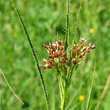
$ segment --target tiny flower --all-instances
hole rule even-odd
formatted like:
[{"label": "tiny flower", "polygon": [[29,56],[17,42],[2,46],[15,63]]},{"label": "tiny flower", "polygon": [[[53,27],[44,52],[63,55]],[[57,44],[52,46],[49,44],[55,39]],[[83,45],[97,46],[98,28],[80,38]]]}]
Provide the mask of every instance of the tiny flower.
[{"label": "tiny flower", "polygon": [[84,53],[86,52],[83,52],[79,54],[79,58],[84,59],[86,54]]},{"label": "tiny flower", "polygon": [[23,5],[24,5],[24,1],[21,1],[20,4]]},{"label": "tiny flower", "polygon": [[73,58],[72,61],[75,65],[77,62],[76,58]]},{"label": "tiny flower", "polygon": [[91,34],[94,33],[94,29],[92,28],[91,27],[89,31]]},{"label": "tiny flower", "polygon": [[96,44],[93,44],[92,47],[93,50],[96,46]]},{"label": "tiny flower", "polygon": [[78,97],[79,101],[83,101],[85,97],[83,96],[85,95],[81,95]]},{"label": "tiny flower", "polygon": [[86,48],[84,45],[81,50],[81,52],[83,52],[87,49]]},{"label": "tiny flower", "polygon": [[43,59],[44,63],[45,63],[49,62],[45,59]]},{"label": "tiny flower", "polygon": [[40,69],[45,69],[45,67],[41,65],[40,64]]},{"label": "tiny flower", "polygon": [[80,38],[79,41],[80,45],[81,44],[85,43],[86,39],[85,41],[85,36],[84,38]]}]

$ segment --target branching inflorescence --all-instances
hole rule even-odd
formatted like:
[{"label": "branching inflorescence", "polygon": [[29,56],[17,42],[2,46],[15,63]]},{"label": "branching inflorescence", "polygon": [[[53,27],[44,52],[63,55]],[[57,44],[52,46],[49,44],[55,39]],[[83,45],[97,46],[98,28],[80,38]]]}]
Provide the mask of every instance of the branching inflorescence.
[{"label": "branching inflorescence", "polygon": [[74,44],[70,49],[69,48],[68,55],[66,55],[66,52],[64,50],[63,40],[62,42],[60,38],[55,42],[51,44],[49,41],[49,45],[44,45],[43,43],[43,46],[47,51],[49,54],[48,59],[43,59],[45,64],[47,65],[42,66],[41,64],[40,67],[42,69],[46,69],[50,68],[59,69],[59,68],[65,72],[66,75],[68,73],[66,73],[67,71],[65,66],[67,66],[65,65],[70,66],[70,70],[72,69],[72,65],[74,65],[78,64],[81,60],[85,58],[85,57],[90,51],[96,47],[96,44],[93,44],[89,43],[88,45],[84,45],[85,41],[86,41],[85,38],[80,38],[79,41],[79,45],[75,43]]}]

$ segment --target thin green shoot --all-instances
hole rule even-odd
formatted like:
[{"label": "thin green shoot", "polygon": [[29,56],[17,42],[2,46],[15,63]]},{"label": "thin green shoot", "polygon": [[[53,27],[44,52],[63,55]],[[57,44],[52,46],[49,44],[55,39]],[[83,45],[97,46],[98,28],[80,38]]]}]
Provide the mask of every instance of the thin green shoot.
[{"label": "thin green shoot", "polygon": [[30,46],[35,60],[39,73],[42,84],[45,96],[46,100],[47,109],[49,110],[50,109],[50,105],[49,102],[46,88],[45,84],[42,73],[40,68],[39,63],[37,56],[33,47],[33,45],[30,38],[24,23],[18,9],[17,8],[13,0],[11,0],[12,3],[16,12],[17,13],[21,23],[23,27],[25,33],[29,42],[29,44]]},{"label": "thin green shoot", "polygon": [[90,91],[88,97],[86,106],[86,110],[90,109],[89,108],[90,100],[92,92],[94,81],[95,76],[96,64],[96,48],[95,51],[95,56],[94,67],[94,71],[92,76],[92,80],[90,88]]}]

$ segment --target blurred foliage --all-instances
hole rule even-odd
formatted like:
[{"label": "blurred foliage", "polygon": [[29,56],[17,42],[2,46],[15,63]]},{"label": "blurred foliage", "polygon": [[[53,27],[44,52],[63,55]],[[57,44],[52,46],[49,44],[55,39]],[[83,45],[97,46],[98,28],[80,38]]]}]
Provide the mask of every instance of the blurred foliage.
[{"label": "blurred foliage", "polygon": [[[2,93],[0,98],[1,102],[1,110],[45,110],[46,108],[45,99],[42,88],[37,69],[27,40],[17,15],[14,10],[12,4],[10,0],[4,1],[6,0],[0,0],[0,68],[2,69],[8,80],[14,90],[21,98],[25,104],[22,106],[15,97],[9,89],[6,83],[2,77],[2,83],[0,86]],[[94,107],[100,96],[105,84],[108,74],[110,71],[110,1],[106,0],[83,0],[83,3],[79,20],[77,34],[76,38],[77,42],[80,36],[86,36],[87,42],[97,43],[96,62],[96,69],[95,80],[93,88],[93,92],[91,97],[90,106],[89,110],[93,110]],[[66,0],[15,0],[16,4],[20,12],[30,36],[31,39],[38,55],[39,61],[42,65],[43,63],[42,59],[46,57],[47,53],[41,45],[50,42],[48,41],[54,42],[57,38],[57,31],[59,35],[63,41],[65,36],[66,30]],[[95,51],[88,55],[88,57],[82,63],[79,67],[76,75],[74,80],[73,80],[68,92],[67,103],[66,101],[67,110],[85,110],[85,107],[90,87],[91,79],[93,72],[94,65]],[[59,93],[56,75],[56,70],[42,70],[43,74],[46,85],[48,91],[49,99],[51,106],[51,110],[60,110]],[[71,36],[70,41],[72,41],[76,25],[77,14],[79,9],[80,0],[71,0],[70,11],[70,26]],[[99,109],[101,110],[110,110],[110,86]],[[77,99],[81,94],[86,98],[81,102]]]}]

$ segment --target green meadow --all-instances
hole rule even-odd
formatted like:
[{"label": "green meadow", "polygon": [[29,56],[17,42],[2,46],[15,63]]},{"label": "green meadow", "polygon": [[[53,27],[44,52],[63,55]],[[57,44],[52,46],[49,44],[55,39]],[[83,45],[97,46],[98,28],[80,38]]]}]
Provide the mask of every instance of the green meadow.
[{"label": "green meadow", "polygon": [[[78,25],[76,35],[76,42],[78,42],[80,37],[86,37],[86,43],[90,42],[97,45],[96,50],[96,58],[95,55],[95,50],[88,54],[79,66],[76,72],[76,74],[68,90],[66,100],[66,110],[86,110],[86,106],[91,84],[93,74],[95,69],[95,77],[92,91],[91,95],[89,109],[87,110],[110,110],[110,79],[108,85],[106,84],[108,76],[110,75],[110,0],[83,0],[82,7],[80,11],[80,15],[77,23],[77,19],[78,12],[80,5],[80,0],[70,0],[70,42],[72,43],[75,31],[76,25]],[[11,0],[0,0],[0,68],[3,72],[9,83],[14,91],[20,98],[24,103],[24,105],[22,105],[9,88],[1,73],[0,75],[0,110],[46,110],[46,104],[45,97],[40,78],[29,44],[20,21],[17,14],[12,5]],[[49,41],[53,42],[57,40],[57,32],[59,37],[64,41],[66,32],[66,13],[67,9],[66,4],[66,0],[15,0],[16,5],[23,19],[25,25],[38,57],[39,63],[44,66],[43,59],[48,57],[48,54],[45,48],[42,47],[42,44],[48,44]],[[60,98],[58,85],[57,78],[57,74],[56,70],[52,69],[46,69],[42,71],[49,98],[50,106],[51,110],[60,110]],[[99,107],[96,109],[95,108],[100,100],[100,97],[102,97]],[[96,60],[96,66],[94,65]]]}]

